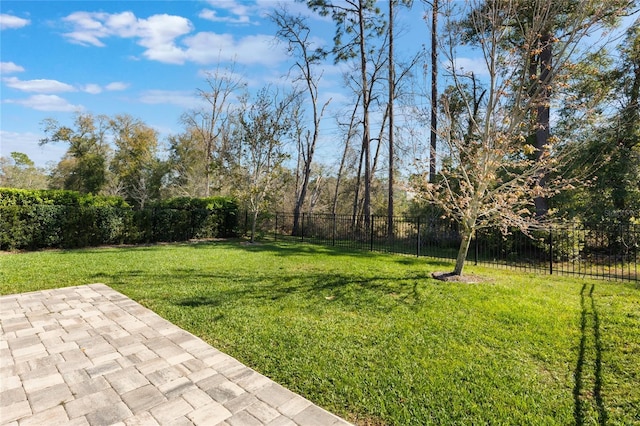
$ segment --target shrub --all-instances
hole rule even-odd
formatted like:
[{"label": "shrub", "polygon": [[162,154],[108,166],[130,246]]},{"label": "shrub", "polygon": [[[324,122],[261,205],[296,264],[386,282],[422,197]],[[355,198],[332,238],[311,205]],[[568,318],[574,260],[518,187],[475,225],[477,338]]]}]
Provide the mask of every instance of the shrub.
[{"label": "shrub", "polygon": [[236,235],[237,221],[237,203],[233,199],[225,197],[195,198],[181,197],[158,202],[143,210],[134,210],[120,197],[97,196],[62,190],[29,190],[0,188],[0,250],[52,248],[56,247],[71,248],[112,244],[170,241],[182,241],[194,238],[228,237]]},{"label": "shrub", "polygon": [[67,248],[118,242],[122,242],[125,232],[122,219],[130,208],[124,200],[118,197],[95,196],[91,194],[84,195],[74,191],[58,190],[29,190],[6,188],[0,188],[0,249],[33,249],[53,247],[62,247]]}]

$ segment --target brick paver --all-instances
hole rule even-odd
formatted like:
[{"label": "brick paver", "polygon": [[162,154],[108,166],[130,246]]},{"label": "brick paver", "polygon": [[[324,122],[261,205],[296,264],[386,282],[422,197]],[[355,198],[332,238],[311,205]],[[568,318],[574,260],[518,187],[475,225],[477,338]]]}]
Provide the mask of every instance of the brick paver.
[{"label": "brick paver", "polygon": [[86,285],[0,297],[0,425],[167,425],[284,425],[295,426],[318,425],[348,425],[348,423],[274,382],[103,284]]}]

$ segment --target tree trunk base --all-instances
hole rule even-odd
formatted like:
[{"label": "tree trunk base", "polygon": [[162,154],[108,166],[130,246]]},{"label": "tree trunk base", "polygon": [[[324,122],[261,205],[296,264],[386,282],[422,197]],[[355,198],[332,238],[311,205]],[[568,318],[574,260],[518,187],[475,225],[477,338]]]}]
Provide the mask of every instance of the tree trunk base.
[{"label": "tree trunk base", "polygon": [[451,282],[459,282],[469,284],[474,284],[486,281],[486,279],[482,277],[475,275],[469,275],[467,274],[463,275],[459,275],[452,272],[444,273],[446,272],[435,272],[431,274],[433,278],[440,281]]}]

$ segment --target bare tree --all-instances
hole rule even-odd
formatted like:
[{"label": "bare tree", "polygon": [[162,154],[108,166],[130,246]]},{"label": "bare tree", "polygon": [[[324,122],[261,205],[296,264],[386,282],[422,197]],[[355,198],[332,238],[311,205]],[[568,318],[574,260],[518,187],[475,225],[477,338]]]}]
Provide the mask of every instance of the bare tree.
[{"label": "bare tree", "polygon": [[[383,35],[385,25],[381,18],[380,11],[376,6],[375,0],[346,0],[342,1],[320,0],[307,0],[307,5],[313,10],[318,12],[323,16],[330,16],[336,24],[336,32],[334,38],[334,46],[330,52],[322,52],[333,54],[336,61],[342,61],[357,58],[360,75],[361,102],[362,112],[362,145],[364,176],[364,198],[363,205],[365,221],[369,221],[371,213],[371,191],[370,114],[371,97],[368,66],[371,49],[369,45],[377,37]],[[344,43],[345,36],[350,38]]]},{"label": "bare tree", "polygon": [[394,229],[394,156],[395,158],[394,146],[395,142],[394,137],[394,110],[395,88],[394,40],[394,14],[396,3],[394,0],[389,0],[388,47],[388,69],[389,73],[388,80],[388,113],[389,117],[388,138],[389,149],[388,168],[388,206],[387,204],[388,227],[387,234],[390,241],[393,241]]},{"label": "bare tree", "polygon": [[298,235],[299,218],[306,199],[312,167],[313,158],[320,133],[320,125],[325,111],[331,100],[329,99],[320,106],[318,96],[318,86],[321,76],[315,70],[321,58],[315,51],[310,39],[310,30],[304,17],[298,16],[291,16],[284,10],[277,10],[271,15],[271,19],[279,26],[277,36],[288,43],[288,53],[297,59],[294,65],[299,74],[295,81],[302,81],[311,106],[312,120],[312,131],[298,133],[298,144],[302,162],[302,181],[297,194],[294,211],[293,235]]},{"label": "bare tree", "polygon": [[[357,98],[350,115],[349,123],[343,123],[346,125],[345,138],[345,143],[339,166],[336,177],[335,189],[333,198],[332,209],[332,214],[337,214],[338,199],[340,191],[340,187],[346,166],[347,158],[350,148],[350,142],[357,132],[356,127],[357,112],[359,107],[360,99],[360,94]],[[339,121],[338,119],[338,124],[343,124]]]},{"label": "bare tree", "polygon": [[438,15],[439,11],[438,0],[433,0],[432,5],[431,36],[431,119],[430,142],[430,169],[429,176],[430,182],[435,182],[437,161],[437,117],[438,83],[438,47],[437,43],[438,27]]},{"label": "bare tree", "polygon": [[235,66],[226,69],[216,68],[215,72],[208,72],[206,79],[209,89],[199,89],[198,94],[205,104],[202,108],[190,111],[182,115],[182,120],[192,134],[201,140],[204,157],[204,197],[209,197],[211,190],[216,158],[221,144],[221,137],[227,123],[232,96],[245,87],[244,81],[235,72]]}]

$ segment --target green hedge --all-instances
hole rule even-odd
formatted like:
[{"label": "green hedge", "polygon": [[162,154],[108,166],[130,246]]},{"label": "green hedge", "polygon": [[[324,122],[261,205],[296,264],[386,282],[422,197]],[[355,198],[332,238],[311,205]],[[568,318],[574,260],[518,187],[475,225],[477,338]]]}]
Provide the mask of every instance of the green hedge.
[{"label": "green hedge", "polygon": [[100,206],[119,207],[130,207],[124,199],[120,197],[108,196],[97,196],[90,194],[82,194],[76,191],[60,190],[31,190],[8,188],[0,188],[0,206],[23,206],[46,205],[83,206],[92,206],[96,207]]},{"label": "green hedge", "polygon": [[237,221],[237,204],[232,198],[214,197],[204,199],[188,198],[176,198],[156,203],[142,210],[135,210],[119,197],[84,195],[72,191],[22,190],[0,188],[0,250],[55,248],[71,248],[115,244],[130,244],[166,241],[183,241],[195,238],[229,237],[236,235]]}]

